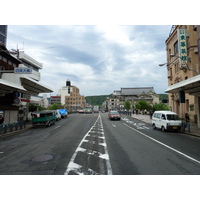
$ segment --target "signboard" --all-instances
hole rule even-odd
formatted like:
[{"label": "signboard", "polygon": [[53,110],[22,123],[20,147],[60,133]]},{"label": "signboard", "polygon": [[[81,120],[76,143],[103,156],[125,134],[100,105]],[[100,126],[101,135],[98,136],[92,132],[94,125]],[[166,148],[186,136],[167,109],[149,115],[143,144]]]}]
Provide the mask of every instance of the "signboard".
[{"label": "signboard", "polygon": [[16,105],[20,103],[20,99],[18,98],[14,98],[13,102],[15,103],[12,103]]},{"label": "signboard", "polygon": [[187,52],[186,37],[186,33],[185,28],[182,28],[178,29],[178,37],[179,51],[180,63],[180,67],[187,67],[187,60],[188,60],[187,56]]},{"label": "signboard", "polygon": [[32,69],[28,68],[15,68],[14,71],[15,74],[31,74],[32,73]]}]

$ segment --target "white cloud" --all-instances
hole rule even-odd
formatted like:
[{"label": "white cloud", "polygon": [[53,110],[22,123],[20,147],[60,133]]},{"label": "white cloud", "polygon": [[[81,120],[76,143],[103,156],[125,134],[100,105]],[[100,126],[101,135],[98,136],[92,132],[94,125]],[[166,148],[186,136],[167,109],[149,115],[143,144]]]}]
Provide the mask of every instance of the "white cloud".
[{"label": "white cloud", "polygon": [[43,68],[41,71],[41,83],[53,88],[55,96],[61,87],[65,85],[66,81],[69,79],[71,83],[79,88],[81,94],[86,96],[91,95],[97,95],[110,94],[115,90],[126,87],[153,86],[158,93],[163,93],[167,87],[167,74],[166,69],[158,67],[158,64],[166,62],[165,41],[172,26],[84,26],[63,26],[8,26],[8,38],[7,45],[8,49],[16,49],[17,43],[19,48],[24,49],[25,53],[32,57],[43,64]]}]

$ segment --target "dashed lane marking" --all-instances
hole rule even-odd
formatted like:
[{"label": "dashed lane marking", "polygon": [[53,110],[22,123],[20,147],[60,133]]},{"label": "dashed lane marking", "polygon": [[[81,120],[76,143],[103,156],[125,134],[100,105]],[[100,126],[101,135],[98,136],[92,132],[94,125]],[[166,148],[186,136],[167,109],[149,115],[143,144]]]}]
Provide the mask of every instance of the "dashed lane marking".
[{"label": "dashed lane marking", "polygon": [[64,174],[67,175],[71,174],[84,175],[96,175],[103,174],[112,175],[112,170],[110,162],[109,156],[105,139],[103,126],[102,121],[100,114],[94,124],[86,134],[78,146],[73,155],[70,161]]},{"label": "dashed lane marking", "polygon": [[137,128],[138,129],[149,129],[149,127],[145,126],[145,123],[140,123],[142,122],[137,123],[128,119],[129,118],[124,117],[124,118],[121,119],[127,123],[127,124],[131,124]]}]

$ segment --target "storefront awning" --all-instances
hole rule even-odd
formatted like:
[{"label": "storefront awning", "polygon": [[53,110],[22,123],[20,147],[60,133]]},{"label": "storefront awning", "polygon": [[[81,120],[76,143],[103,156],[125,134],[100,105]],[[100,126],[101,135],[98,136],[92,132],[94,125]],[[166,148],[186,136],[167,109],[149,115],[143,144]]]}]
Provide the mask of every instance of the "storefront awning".
[{"label": "storefront awning", "polygon": [[8,81],[3,79],[0,79],[0,94],[4,94],[11,93],[14,91],[23,92],[27,91],[24,87],[13,82]]},{"label": "storefront awning", "polygon": [[178,93],[180,91],[184,91],[185,93],[189,93],[190,95],[199,96],[200,96],[200,75],[196,75],[198,76],[195,76],[186,80],[179,82],[168,87],[168,89],[164,92],[169,93]]},{"label": "storefront awning", "polygon": [[21,83],[26,90],[27,90],[29,94],[36,95],[38,95],[40,93],[50,93],[54,91],[50,90],[52,89],[34,80],[33,79],[26,76],[27,77],[23,76],[21,78],[20,76],[21,82]]}]

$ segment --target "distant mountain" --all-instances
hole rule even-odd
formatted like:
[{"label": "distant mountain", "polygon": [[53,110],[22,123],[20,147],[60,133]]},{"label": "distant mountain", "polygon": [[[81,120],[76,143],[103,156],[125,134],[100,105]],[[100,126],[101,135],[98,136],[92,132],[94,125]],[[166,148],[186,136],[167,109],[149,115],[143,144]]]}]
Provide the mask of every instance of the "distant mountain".
[{"label": "distant mountain", "polygon": [[[91,104],[92,105],[97,105],[102,106],[102,104],[106,99],[106,98],[111,96],[111,93],[110,95],[106,95],[88,96],[85,97],[87,103]],[[167,100],[168,98],[168,94],[158,94],[161,101],[162,100]]]},{"label": "distant mountain", "polygon": [[168,100],[168,94],[157,94],[159,95],[159,99],[162,100]]},{"label": "distant mountain", "polygon": [[87,103],[91,104],[92,105],[97,105],[102,106],[102,104],[106,99],[106,98],[111,96],[109,95],[100,95],[98,96],[86,96],[85,98]]}]

